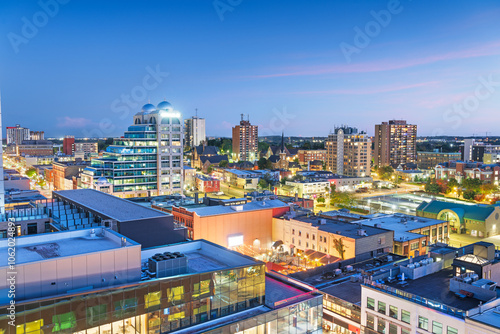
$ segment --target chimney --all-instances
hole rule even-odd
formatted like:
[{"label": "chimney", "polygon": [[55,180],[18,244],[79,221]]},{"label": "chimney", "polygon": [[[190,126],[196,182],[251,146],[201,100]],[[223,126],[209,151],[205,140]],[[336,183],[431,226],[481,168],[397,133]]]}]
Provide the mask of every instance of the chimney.
[{"label": "chimney", "polygon": [[195,204],[198,204],[199,202],[199,196],[198,192],[195,192],[194,197]]}]

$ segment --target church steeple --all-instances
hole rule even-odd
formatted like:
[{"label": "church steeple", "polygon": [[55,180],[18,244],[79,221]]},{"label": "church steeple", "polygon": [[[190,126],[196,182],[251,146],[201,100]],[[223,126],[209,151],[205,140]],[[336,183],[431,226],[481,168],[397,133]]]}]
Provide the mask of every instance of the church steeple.
[{"label": "church steeple", "polygon": [[282,132],[281,148],[280,151],[281,153],[285,152],[284,136],[284,132]]}]

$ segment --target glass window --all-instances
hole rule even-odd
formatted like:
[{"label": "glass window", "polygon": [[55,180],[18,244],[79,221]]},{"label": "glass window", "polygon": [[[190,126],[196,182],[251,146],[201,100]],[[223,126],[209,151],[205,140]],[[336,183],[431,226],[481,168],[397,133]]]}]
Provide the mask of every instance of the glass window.
[{"label": "glass window", "polygon": [[395,306],[390,305],[389,312],[389,316],[395,319],[398,319],[398,308]]},{"label": "glass window", "polygon": [[377,332],[378,331],[380,333],[385,334],[386,323],[384,319],[378,318]]},{"label": "glass window", "polygon": [[447,329],[447,334],[458,334],[458,330],[452,327],[448,326]]},{"label": "glass window", "polygon": [[402,321],[409,324],[410,322],[411,315],[409,311],[403,310],[401,312],[401,321]]},{"label": "glass window", "polygon": [[390,323],[389,326],[389,334],[398,334],[398,329],[397,325]]},{"label": "glass window", "polygon": [[367,297],[367,308],[373,310],[375,309],[375,302],[373,298]]},{"label": "glass window", "polygon": [[371,329],[374,329],[374,317],[373,315],[367,314],[367,322],[366,326]]},{"label": "glass window", "polygon": [[418,328],[426,330],[428,330],[428,319],[424,317],[419,316],[418,319]]},{"label": "glass window", "polygon": [[410,330],[408,329],[402,328],[401,330],[401,334],[410,334]]},{"label": "glass window", "polygon": [[437,334],[442,334],[443,332],[443,327],[441,323],[434,321],[432,323],[432,333]]},{"label": "glass window", "polygon": [[384,302],[379,301],[378,304],[378,312],[384,314],[386,314],[386,303]]}]

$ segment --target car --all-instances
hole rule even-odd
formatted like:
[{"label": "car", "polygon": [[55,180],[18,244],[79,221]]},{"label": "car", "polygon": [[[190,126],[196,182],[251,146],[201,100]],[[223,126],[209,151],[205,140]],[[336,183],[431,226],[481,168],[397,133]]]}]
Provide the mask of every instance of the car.
[{"label": "car", "polygon": [[224,195],[224,192],[220,191],[218,192],[217,192],[214,194],[219,196],[221,195]]}]

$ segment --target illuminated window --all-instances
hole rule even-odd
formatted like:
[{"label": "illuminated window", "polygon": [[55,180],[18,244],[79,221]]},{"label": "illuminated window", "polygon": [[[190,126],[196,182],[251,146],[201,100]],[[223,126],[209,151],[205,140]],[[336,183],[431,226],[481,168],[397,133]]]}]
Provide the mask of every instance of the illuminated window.
[{"label": "illuminated window", "polygon": [[161,295],[161,291],[157,291],[159,292],[152,292],[145,295],[145,307],[148,308],[160,305]]},{"label": "illuminated window", "polygon": [[178,287],[170,288],[167,290],[168,296],[168,301],[178,301],[183,299],[184,297],[184,286],[180,286]]}]

